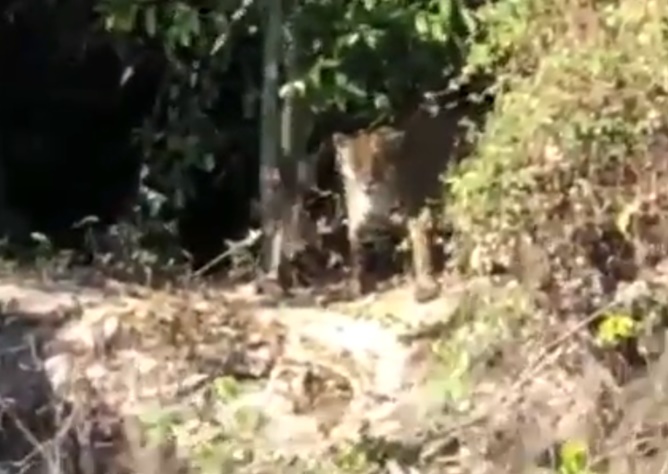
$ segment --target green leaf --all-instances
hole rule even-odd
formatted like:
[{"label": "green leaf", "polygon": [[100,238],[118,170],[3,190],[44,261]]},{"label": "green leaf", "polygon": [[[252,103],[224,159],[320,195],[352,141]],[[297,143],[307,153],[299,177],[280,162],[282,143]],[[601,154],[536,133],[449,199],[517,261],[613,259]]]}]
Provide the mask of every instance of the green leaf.
[{"label": "green leaf", "polygon": [[428,18],[426,12],[420,12],[415,18],[415,27],[417,32],[423,36],[428,36],[430,30]]},{"label": "green leaf", "polygon": [[338,87],[350,95],[357,98],[366,97],[366,91],[351,81],[346,74],[338,71],[335,75],[335,82]]},{"label": "green leaf", "polygon": [[605,347],[614,346],[623,340],[631,338],[635,335],[637,328],[637,323],[630,315],[622,313],[611,313],[606,315],[598,327],[596,335],[596,340],[598,344]]},{"label": "green leaf", "polygon": [[563,444],[560,450],[560,456],[561,464],[559,470],[560,474],[583,474],[587,473],[587,447],[586,443],[580,440],[569,440]]},{"label": "green leaf", "polygon": [[133,30],[137,15],[139,10],[137,5],[132,5],[125,11],[120,12],[117,16],[116,25],[116,29],[122,32],[130,32]]},{"label": "green leaf", "polygon": [[238,383],[235,379],[231,377],[224,376],[218,378],[214,380],[213,384],[213,388],[216,395],[221,401],[228,401],[236,399],[240,395],[241,391]]},{"label": "green leaf", "polygon": [[145,25],[145,29],[147,33],[150,37],[155,37],[157,30],[156,7],[152,5],[146,9],[144,15]]}]

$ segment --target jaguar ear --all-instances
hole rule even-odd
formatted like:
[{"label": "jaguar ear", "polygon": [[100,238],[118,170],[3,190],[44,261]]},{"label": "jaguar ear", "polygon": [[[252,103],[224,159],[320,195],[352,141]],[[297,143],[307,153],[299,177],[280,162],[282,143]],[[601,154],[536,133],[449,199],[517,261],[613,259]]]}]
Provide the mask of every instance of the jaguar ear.
[{"label": "jaguar ear", "polygon": [[340,170],[349,167],[349,162],[351,158],[351,147],[352,137],[346,135],[342,133],[334,133],[332,136],[332,141],[334,148],[335,161]]},{"label": "jaguar ear", "polygon": [[340,133],[334,133],[332,136],[332,142],[334,145],[334,159],[339,170],[345,174],[350,172],[351,163],[350,162],[353,157],[353,146],[352,148],[353,137]]},{"label": "jaguar ear", "polygon": [[377,130],[377,137],[376,148],[381,148],[387,151],[395,152],[400,149],[404,142],[405,137],[405,133],[404,131],[389,127],[384,127]]},{"label": "jaguar ear", "polygon": [[348,147],[350,141],[350,137],[342,133],[336,132],[332,135],[332,142],[336,151],[342,150]]}]

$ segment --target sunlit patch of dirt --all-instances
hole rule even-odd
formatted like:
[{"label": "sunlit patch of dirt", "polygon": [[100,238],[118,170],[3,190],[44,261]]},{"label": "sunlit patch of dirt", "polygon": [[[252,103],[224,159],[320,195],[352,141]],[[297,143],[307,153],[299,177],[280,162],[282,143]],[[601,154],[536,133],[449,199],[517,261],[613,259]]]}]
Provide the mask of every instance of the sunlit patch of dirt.
[{"label": "sunlit patch of dirt", "polygon": [[[53,390],[52,403],[74,406],[77,423],[89,426],[86,444],[89,457],[100,457],[89,438],[107,439],[123,430],[121,420],[137,415],[157,404],[166,407],[194,403],[210,391],[210,387],[221,377],[231,377],[248,387],[234,405],[250,407],[261,412],[266,420],[258,434],[274,449],[289,454],[323,453],[342,440],[358,438],[361,428],[370,425],[380,433],[397,436],[410,429],[397,419],[412,420],[412,430],[418,430],[416,387],[423,382],[430,359],[427,346],[401,342],[399,329],[373,319],[350,316],[333,308],[276,306],[254,292],[250,285],[221,289],[206,287],[148,291],[114,282],[83,290],[71,282],[41,282],[31,279],[0,284],[0,298],[10,299],[15,315],[30,307],[40,325],[62,313],[58,329],[44,342],[46,375]],[[10,383],[21,385],[20,377]]]},{"label": "sunlit patch of dirt", "polygon": [[[247,409],[261,417],[252,434],[254,449],[311,459],[330,457],[331,450],[345,442],[387,444],[385,450],[397,452],[397,446],[418,446],[419,456],[412,461],[425,472],[521,472],[526,466],[553,466],[560,445],[573,439],[586,441],[593,460],[604,459],[612,472],[622,472],[627,459],[612,445],[636,443],[649,453],[659,453],[664,445],[661,364],[648,373],[636,373],[628,387],[613,377],[605,359],[595,357],[589,348],[587,325],[532,313],[516,284],[508,280],[484,278],[447,282],[439,299],[425,304],[415,303],[410,286],[395,286],[360,299],[319,306],[272,302],[248,285],[147,290],[112,282],[94,287],[13,277],[0,282],[0,298],[9,312],[4,316],[2,355],[13,351],[18,357],[3,355],[0,396],[19,401],[16,412],[28,430],[43,431],[14,452],[0,452],[0,460],[26,458],[78,466],[79,473],[186,472],[188,455],[180,443],[209,442],[233,414]],[[190,415],[174,443],[151,444],[139,419],[157,410]],[[37,426],[31,414],[40,403],[54,408],[45,418],[52,426]],[[236,380],[235,397],[219,399],[225,380]],[[513,325],[513,313],[531,313],[532,319]],[[34,446],[46,446],[59,455],[49,457]],[[43,372],[26,370],[43,360]],[[665,286],[665,281],[656,276],[652,288]]]}]

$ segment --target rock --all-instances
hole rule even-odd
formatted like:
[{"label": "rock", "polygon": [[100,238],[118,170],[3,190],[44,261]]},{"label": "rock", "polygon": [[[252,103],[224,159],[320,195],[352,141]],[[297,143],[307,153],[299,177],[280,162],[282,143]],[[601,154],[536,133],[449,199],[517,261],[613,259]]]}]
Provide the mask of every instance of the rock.
[{"label": "rock", "polygon": [[[265,391],[266,400],[272,400],[272,410],[263,410],[270,420],[265,436],[276,451],[290,453],[294,449],[293,443],[272,434],[277,422],[289,426],[288,420],[292,415],[294,426],[300,426],[299,434],[309,438],[312,448],[319,451],[342,441],[353,441],[359,438],[363,426],[368,425],[369,433],[400,440],[413,435],[420,427],[421,400],[415,396],[417,388],[423,383],[430,360],[426,348],[402,343],[395,330],[377,321],[356,319],[350,316],[330,311],[293,308],[263,310],[260,318],[275,319],[285,326],[286,339],[282,355],[275,365]],[[312,424],[301,419],[303,415],[290,414],[288,409],[294,401],[307,396],[303,385],[309,374],[318,365],[346,379],[352,391],[352,398],[345,403],[339,418],[328,421],[326,433],[304,434],[301,430],[311,431]],[[306,412],[315,416],[319,413],[317,403]],[[291,373],[292,382],[285,379]],[[303,455],[306,447],[300,444]]]},{"label": "rock", "polygon": [[81,305],[85,306],[103,302],[104,294],[99,290],[75,288],[70,284],[57,282],[55,283],[34,283],[30,285],[18,285],[14,283],[0,283],[0,301],[6,305],[10,305],[12,310],[17,312],[46,317],[65,311],[77,310]]},{"label": "rock", "polygon": [[[154,296],[105,298],[102,292],[84,292],[82,314],[69,320],[51,336],[53,341],[43,377],[49,389],[68,396],[68,383],[83,377],[93,389],[100,402],[122,417],[136,415],[150,402],[168,406],[189,404],[192,398],[204,398],[201,388],[211,386],[216,377],[240,375],[259,381],[256,388],[225,406],[225,410],[250,408],[261,413],[266,422],[253,438],[273,452],[305,458],[321,455],[334,444],[359,440],[364,427],[367,434],[399,443],[412,444],[441,406],[442,401],[435,397],[424,397],[424,385],[434,360],[428,341],[403,337],[407,329],[414,331],[451,319],[468,293],[490,284],[489,279],[450,286],[439,299],[423,304],[415,303],[410,288],[397,290],[377,301],[356,311],[356,316],[339,311],[312,307],[262,307],[259,299],[244,301],[244,289],[237,289],[221,303],[217,300],[199,301],[195,292],[176,297],[167,293]],[[183,311],[194,313],[214,330],[223,329],[221,337],[234,339],[234,344],[213,345],[211,349],[185,348],[153,341],[144,348],[142,338],[151,339],[155,334],[143,334],[128,347],[114,346],[102,355],[97,349],[125,332],[125,318],[146,323],[146,331],[164,331],[165,326],[155,329],[149,323],[166,325]],[[0,285],[0,300],[12,294],[17,306],[43,316],[78,306],[76,291],[59,290],[51,293],[41,288]],[[390,312],[403,323],[389,324],[378,315]],[[236,350],[239,354],[241,369],[231,362]],[[204,356],[207,366],[197,365],[197,355]],[[216,319],[219,312],[226,312],[225,318]],[[0,376],[0,387],[4,379],[4,371]],[[233,326],[244,320],[241,328]]]},{"label": "rock", "polygon": [[[0,330],[0,415],[0,467],[6,462],[20,462],[35,449],[34,442],[41,443],[53,436],[54,430],[53,421],[54,395],[51,383],[42,365],[42,338],[35,336],[33,326],[15,323]],[[32,440],[26,438],[25,430],[31,433]]]}]

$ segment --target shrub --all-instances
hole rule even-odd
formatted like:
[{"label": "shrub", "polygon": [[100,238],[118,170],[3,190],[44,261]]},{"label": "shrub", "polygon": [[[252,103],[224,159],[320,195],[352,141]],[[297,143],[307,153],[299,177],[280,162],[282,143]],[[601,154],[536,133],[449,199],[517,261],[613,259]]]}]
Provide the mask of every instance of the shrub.
[{"label": "shrub", "polygon": [[527,243],[550,263],[550,274],[563,269],[567,275],[577,268],[593,266],[616,278],[626,278],[637,263],[651,263],[663,254],[668,233],[662,232],[661,210],[666,203],[665,145],[668,102],[668,6],[659,1],[592,1],[586,6],[576,0],[505,0],[485,7],[478,12],[478,22],[486,28],[472,44],[465,74],[492,73],[495,77],[496,104],[477,140],[474,154],[455,168],[448,179],[448,214],[456,230],[460,261],[465,271],[487,272],[496,265],[512,269],[521,260],[523,245]]}]

